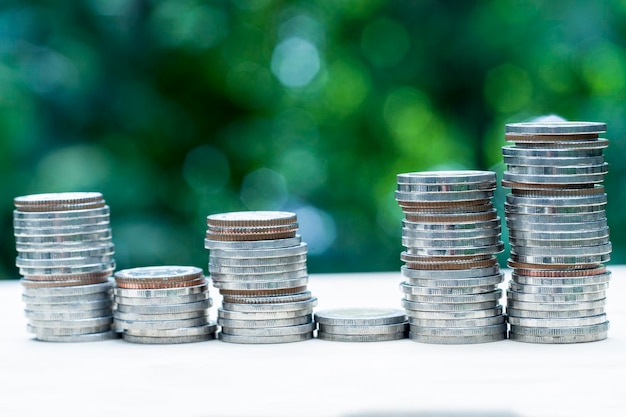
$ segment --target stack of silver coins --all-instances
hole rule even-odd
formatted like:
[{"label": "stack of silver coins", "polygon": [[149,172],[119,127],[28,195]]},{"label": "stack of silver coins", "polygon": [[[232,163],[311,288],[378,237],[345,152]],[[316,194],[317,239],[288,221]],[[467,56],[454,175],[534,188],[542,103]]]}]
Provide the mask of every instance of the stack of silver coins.
[{"label": "stack of silver coins", "polygon": [[38,340],[58,342],[78,342],[104,340],[116,337],[116,333],[110,330],[113,320],[112,313],[111,274],[115,267],[114,254],[109,217],[109,208],[100,192],[78,192],[29,195],[15,198],[14,229],[17,253],[16,264],[22,277],[23,297],[29,330]]},{"label": "stack of silver coins", "polygon": [[397,176],[397,189],[395,196],[405,215],[402,231],[402,243],[407,249],[400,255],[405,264],[401,270],[405,281],[399,286],[404,295],[402,302],[410,323],[409,338],[418,342],[445,344],[466,344],[498,341],[506,338],[506,324],[502,306],[498,303],[503,292],[496,287],[504,280],[495,255],[503,251],[503,244],[501,240],[501,222],[493,206],[492,199],[496,184],[495,173],[486,171],[445,171],[405,173]]},{"label": "stack of silver coins", "polygon": [[217,325],[209,321],[209,309],[212,305],[212,300],[209,296],[208,284],[200,268],[185,266],[154,266],[122,270],[115,273],[116,288],[114,289],[116,308],[114,314],[116,331],[122,333],[123,339],[129,342],[147,344],[172,344],[196,342],[215,339]]},{"label": "stack of silver coins", "polygon": [[376,342],[403,339],[407,337],[408,331],[408,323],[407,318],[403,310],[384,308],[342,308],[338,309],[326,310],[315,313],[315,320],[318,326],[318,339],[343,342]]},{"label": "stack of silver coins", "polygon": [[510,339],[536,343],[573,343],[606,339],[609,326],[605,312],[606,293],[611,273],[602,265],[610,259],[611,247],[605,209],[607,199],[602,182],[609,168],[604,161],[603,150],[609,142],[598,137],[607,129],[604,123],[563,121],[508,124],[506,128],[506,139],[516,144],[501,148],[507,168],[501,185],[512,189],[506,200],[505,210],[511,248],[509,264],[513,271],[507,294],[507,313],[510,326]]},{"label": "stack of silver coins", "polygon": [[250,211],[215,214],[207,217],[208,228],[204,247],[210,250],[209,269],[213,285],[218,288],[223,298],[222,307],[218,309],[218,322],[221,326],[220,339],[225,342],[254,344],[295,342],[312,338],[315,325],[312,314],[318,300],[307,289],[308,280],[307,263],[307,246],[297,234],[298,224],[296,215],[290,212],[270,211]]}]

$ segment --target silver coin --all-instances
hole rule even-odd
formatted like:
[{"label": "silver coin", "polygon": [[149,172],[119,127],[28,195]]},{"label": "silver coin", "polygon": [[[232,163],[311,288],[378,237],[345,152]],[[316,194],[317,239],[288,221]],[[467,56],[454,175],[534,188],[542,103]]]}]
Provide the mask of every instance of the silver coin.
[{"label": "silver coin", "polygon": [[206,341],[215,339],[215,333],[209,333],[203,334],[182,336],[162,337],[138,336],[126,333],[123,334],[123,340],[131,343],[146,344],[173,344],[192,343]]},{"label": "silver coin", "polygon": [[100,262],[88,265],[72,266],[68,267],[66,266],[44,267],[20,267],[19,270],[20,275],[25,276],[48,275],[62,275],[85,274],[96,273],[114,270],[116,265],[114,260],[106,262]]},{"label": "silver coin", "polygon": [[406,316],[403,310],[392,308],[339,308],[320,311],[315,314],[315,321],[324,325],[347,326],[371,326],[388,325],[402,323],[406,322]]},{"label": "silver coin", "polygon": [[301,243],[279,248],[255,249],[212,249],[210,252],[210,259],[214,257],[236,259],[251,259],[278,258],[292,256],[304,255],[308,252],[308,247],[306,243],[302,242]]},{"label": "silver coin", "polygon": [[504,249],[504,244],[500,241],[498,244],[480,247],[450,248],[443,249],[427,248],[423,248],[407,247],[407,253],[415,255],[426,256],[440,256],[444,257],[461,256],[493,255],[502,252]]},{"label": "silver coin", "polygon": [[583,176],[601,174],[606,174],[608,171],[608,163],[605,162],[599,165],[575,166],[538,166],[516,165],[508,165],[507,172],[518,175],[541,176],[565,176],[569,175],[574,176]]},{"label": "silver coin", "polygon": [[494,291],[497,289],[495,284],[482,286],[466,287],[432,287],[411,285],[405,281],[400,284],[400,290],[406,294],[414,294],[436,296],[447,296],[462,295],[486,293]]},{"label": "silver coin", "polygon": [[560,264],[574,265],[581,264],[588,265],[605,263],[610,261],[610,254],[597,255],[581,256],[537,256],[519,255],[511,252],[511,259],[512,261],[521,263],[545,265]]},{"label": "silver coin", "polygon": [[184,319],[168,320],[157,318],[151,321],[131,321],[115,319],[115,326],[117,330],[131,330],[134,332],[144,330],[157,331],[168,330],[191,327],[203,326],[209,323],[209,318],[207,314],[203,316],[189,319]]},{"label": "silver coin", "polygon": [[159,299],[156,303],[159,303],[161,298],[178,297],[189,297],[189,296],[207,293],[208,289],[208,284],[206,282],[200,285],[185,287],[151,289],[129,289],[116,287],[114,290],[114,295],[126,298],[141,298],[139,299],[150,298]]},{"label": "silver coin", "polygon": [[[431,240],[454,239],[475,239],[499,237],[501,233],[500,228],[467,229],[455,230],[451,231],[445,230],[427,230],[427,231],[404,228],[402,228],[402,238],[421,240],[428,242]],[[425,246],[429,246],[427,243]]]},{"label": "silver coin", "polygon": [[597,206],[603,206],[607,204],[607,193],[576,197],[565,197],[561,196],[557,197],[545,197],[547,196],[535,197],[517,196],[512,194],[508,194],[505,201],[511,205],[519,206],[538,207],[574,207]]},{"label": "silver coin", "polygon": [[553,207],[543,206],[545,207],[514,205],[505,202],[505,214],[528,214],[533,215],[537,214],[542,215],[548,214],[553,215],[578,215],[596,213],[604,210],[604,206],[600,205],[578,206],[570,207],[572,206],[563,206]]},{"label": "silver coin", "polygon": [[121,313],[144,314],[156,315],[165,314],[173,314],[191,312],[200,310],[204,311],[212,306],[212,299],[208,297],[208,299],[200,301],[178,304],[143,305],[133,305],[117,304],[117,312]]},{"label": "silver coin", "polygon": [[456,337],[452,336],[438,336],[414,334],[409,331],[409,339],[420,343],[439,344],[473,344],[494,342],[506,339],[506,332],[479,336],[460,336]]},{"label": "silver coin", "polygon": [[262,290],[283,289],[296,288],[304,286],[308,284],[308,277],[304,278],[291,279],[278,281],[265,281],[243,282],[212,281],[215,288],[226,290]]},{"label": "silver coin", "polygon": [[118,339],[119,337],[118,333],[111,331],[105,331],[107,332],[85,334],[77,335],[60,335],[38,334],[36,335],[36,339],[41,341],[54,342],[66,342],[70,343],[87,342],[102,341],[107,340]]},{"label": "silver coin", "polygon": [[510,156],[505,155],[503,159],[505,164],[510,165],[516,165],[537,167],[542,166],[556,166],[560,167],[585,166],[599,165],[605,162],[604,156],[600,155],[596,156],[568,157],[561,157],[557,156],[553,157],[535,156],[528,157]]},{"label": "silver coin", "polygon": [[492,198],[495,192],[488,190],[479,190],[477,191],[454,192],[449,193],[437,192],[425,193],[409,192],[395,191],[394,195],[397,201],[414,202],[458,202],[469,201],[488,200]]},{"label": "silver coin", "polygon": [[506,124],[505,131],[508,134],[533,135],[571,135],[587,133],[602,133],[606,131],[606,124],[599,122],[587,122],[565,121],[552,122],[548,121],[542,122],[534,122],[512,123]]},{"label": "silver coin", "polygon": [[551,232],[527,231],[509,230],[509,237],[516,239],[524,239],[542,241],[540,240],[553,241],[570,241],[594,239],[609,237],[610,235],[610,229],[607,227],[595,230],[584,230],[565,232]]},{"label": "silver coin", "polygon": [[197,302],[209,299],[209,291],[201,293],[193,294],[183,296],[165,297],[147,297],[143,298],[137,297],[128,297],[116,296],[115,301],[118,305],[135,306],[150,306],[171,305],[191,303]]},{"label": "silver coin", "polygon": [[22,250],[18,251],[18,258],[23,261],[38,261],[55,262],[55,264],[63,264],[68,261],[73,261],[80,258],[87,258],[100,257],[114,254],[114,245],[109,242],[104,244],[92,245],[88,248],[85,249],[81,247],[68,249],[66,248],[57,248],[40,251],[41,250]]},{"label": "silver coin", "polygon": [[107,299],[94,301],[87,301],[61,304],[31,303],[25,303],[25,309],[28,311],[47,312],[69,312],[91,310],[100,310],[108,308],[112,308],[113,302],[112,297]]},{"label": "silver coin", "polygon": [[64,248],[69,248],[82,245],[86,246],[91,244],[102,245],[103,243],[110,242],[112,238],[111,229],[105,231],[72,235],[65,235],[57,236],[53,235],[45,236],[15,236],[16,248],[19,250],[26,250],[30,248],[42,248],[49,247],[49,245],[55,245],[55,248],[59,247]]},{"label": "silver coin", "polygon": [[289,303],[263,304],[246,304],[222,303],[223,310],[243,312],[251,312],[255,313],[262,312],[296,311],[314,308],[317,304],[317,298],[315,296],[309,300]]},{"label": "silver coin", "polygon": [[482,277],[460,278],[442,278],[430,279],[405,277],[405,282],[410,285],[428,287],[453,288],[467,288],[491,285],[496,285],[504,281],[504,273],[497,273],[499,274],[489,275]]},{"label": "silver coin", "polygon": [[269,272],[253,274],[251,273],[223,273],[211,272],[210,277],[214,283],[219,282],[244,282],[248,283],[255,282],[284,281],[304,278],[308,276],[307,269],[305,265],[304,268],[300,267],[300,269],[282,272]]},{"label": "silver coin", "polygon": [[610,243],[610,239],[608,235],[607,237],[588,239],[560,240],[542,240],[520,239],[509,237],[509,242],[513,247],[534,248],[548,248],[553,250],[560,249],[572,249],[577,248],[600,247]]},{"label": "silver coin", "polygon": [[455,184],[418,184],[407,182],[397,182],[397,191],[404,192],[426,193],[439,192],[446,192],[450,193],[459,192],[465,192],[483,190],[493,191],[496,187],[496,182],[461,183]]},{"label": "silver coin", "polygon": [[552,247],[527,247],[525,246],[512,248],[512,252],[514,250],[516,255],[533,256],[559,256],[563,257],[572,256],[594,256],[608,254],[612,251],[611,242],[597,246],[583,247],[554,248]]},{"label": "silver coin", "polygon": [[513,281],[509,281],[509,289],[513,292],[535,294],[578,294],[595,293],[599,291],[604,291],[608,289],[609,284],[605,283],[584,285],[555,286],[533,285],[519,284]]},{"label": "silver coin", "polygon": [[115,278],[128,279],[148,279],[152,280],[157,279],[168,279],[190,277],[190,279],[197,277],[201,277],[203,273],[202,269],[191,266],[151,266],[149,267],[141,267],[122,270],[115,273]]},{"label": "silver coin", "polygon": [[154,321],[161,320],[166,321],[196,318],[206,316],[208,313],[208,309],[203,310],[199,308],[198,310],[176,313],[145,314],[137,313],[129,313],[117,311],[113,313],[115,319],[123,321]]},{"label": "silver coin", "polygon": [[608,141],[604,139],[583,144],[577,142],[578,145],[582,145],[585,147],[568,146],[563,148],[557,147],[536,146],[528,147],[517,145],[508,145],[502,147],[502,153],[504,157],[535,158],[579,158],[602,157],[604,148],[608,147]]},{"label": "silver coin", "polygon": [[80,303],[86,303],[100,301],[110,301],[112,298],[112,291],[104,291],[102,292],[81,295],[61,296],[33,296],[25,294],[22,295],[22,301],[28,304],[43,304],[50,305]]},{"label": "silver coin", "polygon": [[64,231],[64,229],[79,229],[82,227],[89,227],[99,225],[110,225],[110,217],[108,213],[99,215],[86,217],[82,216],[76,216],[68,218],[40,218],[36,219],[30,218],[14,218],[13,222],[13,226],[19,230],[22,229],[32,229],[32,233],[36,233],[38,229],[46,229]]},{"label": "silver coin", "polygon": [[298,263],[280,265],[260,266],[247,267],[243,266],[221,266],[209,263],[209,272],[212,274],[222,274],[249,275],[260,275],[273,273],[290,272],[302,270],[306,270],[306,260]]},{"label": "silver coin", "polygon": [[588,184],[598,184],[604,181],[604,174],[576,175],[535,175],[519,174],[506,171],[503,174],[503,181],[507,181],[522,184],[545,184],[564,185],[581,184],[579,185]]},{"label": "silver coin", "polygon": [[[443,250],[448,251],[455,251],[459,250],[463,251],[480,249],[486,247],[490,247],[495,248],[502,244],[500,234],[496,234],[495,236],[469,239],[458,238],[440,239],[430,239],[402,237],[401,242],[403,246],[412,248],[412,252],[434,251],[439,252]],[[481,254],[485,252],[482,250]]]},{"label": "silver coin", "polygon": [[267,240],[247,241],[221,241],[205,239],[205,248],[211,250],[221,249],[222,250],[256,250],[279,249],[301,245],[301,235],[296,235],[295,237],[289,238]]},{"label": "silver coin", "polygon": [[476,310],[480,310],[493,308],[497,305],[497,301],[490,301],[471,303],[450,303],[446,304],[442,303],[421,303],[408,300],[403,298],[401,301],[403,307],[408,310],[429,311],[453,311]]},{"label": "silver coin", "polygon": [[540,223],[582,223],[600,221],[606,218],[606,212],[605,209],[589,213],[575,214],[560,214],[559,216],[555,216],[552,214],[531,214],[511,213],[507,213],[507,221],[533,223],[535,224]]},{"label": "silver coin", "polygon": [[222,326],[221,330],[221,334],[226,334],[238,336],[269,337],[285,336],[299,334],[312,333],[315,328],[315,323],[309,321],[309,323],[292,326],[265,328],[233,328]]},{"label": "silver coin", "polygon": [[448,171],[442,170],[440,171],[430,171],[403,173],[397,175],[397,182],[400,183],[425,184],[448,184],[494,182],[496,181],[495,173],[490,171],[468,170],[454,170]]},{"label": "silver coin", "polygon": [[499,324],[483,326],[461,327],[429,327],[410,325],[410,331],[413,335],[436,336],[456,337],[479,336],[484,336],[496,334],[506,333],[507,329],[507,324],[504,322]]},{"label": "silver coin", "polygon": [[415,222],[404,219],[402,222],[403,228],[418,231],[424,231],[422,232],[430,231],[451,232],[455,231],[485,229],[489,230],[498,229],[501,227],[501,219],[498,217],[488,220],[457,222]]},{"label": "silver coin", "polygon": [[409,320],[416,319],[441,320],[459,320],[480,319],[502,315],[503,311],[503,307],[500,305],[490,308],[478,310],[450,311],[419,311],[407,310],[406,313],[409,319]]},{"label": "silver coin", "polygon": [[64,336],[79,335],[95,333],[99,333],[106,332],[111,330],[111,324],[104,325],[100,326],[82,327],[71,327],[67,328],[61,327],[47,327],[35,326],[31,324],[27,324],[27,331],[33,334],[45,336]]},{"label": "silver coin", "polygon": [[307,259],[307,255],[303,254],[292,256],[265,258],[240,258],[218,257],[214,255],[214,251],[212,251],[209,257],[209,264],[222,267],[268,267],[280,265],[286,265],[302,263],[302,262],[306,263]]},{"label": "silver coin", "polygon": [[313,336],[313,332],[308,333],[280,336],[269,336],[265,337],[257,336],[242,336],[219,333],[219,339],[224,342],[230,343],[249,344],[264,344],[287,343],[302,341],[311,339]]},{"label": "silver coin", "polygon": [[309,315],[313,313],[313,308],[289,311],[278,311],[256,312],[248,312],[230,311],[218,308],[218,321],[223,320],[251,321],[258,320],[262,321],[269,320],[275,320],[290,319]]},{"label": "silver coin", "polygon": [[520,275],[514,272],[511,276],[513,281],[518,284],[525,285],[550,286],[574,286],[607,283],[610,281],[611,275],[611,271],[606,271],[606,273],[595,275],[576,277],[537,277]]},{"label": "silver coin", "polygon": [[[21,275],[37,275],[54,274],[54,272],[45,273],[40,271],[53,271],[66,269],[72,271],[76,268],[83,268],[90,267],[93,265],[109,265],[114,262],[113,256],[113,252],[106,255],[90,257],[60,259],[56,260],[26,259],[17,256],[15,265],[21,270],[33,270],[41,273],[27,273]],[[92,273],[96,271],[88,271]],[[63,275],[63,272],[58,273]]]},{"label": "silver coin", "polygon": [[526,310],[511,307],[507,307],[507,313],[508,317],[528,318],[537,319],[558,319],[577,318],[595,316],[605,313],[605,308],[601,307],[583,310],[574,310],[552,311]]},{"label": "silver coin", "polygon": [[545,311],[561,311],[584,310],[594,309],[598,308],[605,307],[606,303],[606,299],[591,301],[584,301],[565,303],[567,302],[555,303],[545,302],[547,303],[535,302],[519,301],[511,299],[508,299],[507,304],[507,309],[512,308],[522,310]]},{"label": "silver coin", "polygon": [[32,206],[45,207],[49,205],[72,204],[78,204],[99,201],[103,201],[103,195],[98,192],[61,192],[59,193],[44,193],[21,196],[14,198],[14,204],[17,206]]},{"label": "silver coin", "polygon": [[506,222],[509,230],[514,230],[515,232],[524,231],[549,233],[556,232],[563,233],[581,231],[592,231],[603,230],[608,227],[606,218],[595,221],[562,222],[543,222],[539,223],[535,222],[530,222],[525,219],[507,219]]},{"label": "silver coin", "polygon": [[468,328],[473,327],[480,327],[497,325],[506,322],[506,316],[502,315],[493,316],[478,318],[469,318],[437,319],[426,319],[411,317],[409,317],[409,324],[414,326],[431,327],[443,327],[447,328],[464,327]]},{"label": "silver coin", "polygon": [[405,333],[408,329],[408,322],[403,322],[403,323],[376,325],[332,325],[319,323],[319,331],[329,334],[352,335],[372,335]]},{"label": "silver coin", "polygon": [[502,297],[502,290],[499,289],[486,293],[462,295],[432,295],[410,294],[404,293],[404,300],[420,303],[431,303],[454,304],[476,303],[492,301],[492,302],[496,302]]},{"label": "silver coin", "polygon": [[207,216],[207,224],[212,225],[247,225],[249,224],[255,226],[262,224],[279,224],[295,222],[297,218],[296,214],[292,212],[280,211],[241,211],[237,212],[231,212],[214,214]]},{"label": "silver coin", "polygon": [[113,319],[112,314],[108,316],[98,317],[86,319],[74,320],[39,320],[33,319],[29,320],[29,324],[35,327],[42,328],[73,329],[95,327],[110,325],[113,323]]},{"label": "silver coin", "polygon": [[54,228],[30,228],[14,227],[14,235],[17,237],[35,237],[58,236],[66,236],[79,235],[104,232],[111,230],[110,224],[106,223],[98,224],[85,226],[83,225],[68,226],[63,228],[58,227]]},{"label": "silver coin", "polygon": [[112,313],[112,309],[110,308],[106,308],[95,310],[71,311],[40,311],[24,310],[25,316],[29,319],[41,321],[70,321],[110,316]]},{"label": "silver coin", "polygon": [[512,325],[524,327],[555,328],[580,327],[594,325],[598,325],[607,321],[606,314],[600,314],[595,316],[568,318],[523,318],[512,316],[508,318],[508,322]]},{"label": "silver coin", "polygon": [[237,296],[223,295],[223,301],[230,303],[241,304],[264,304],[287,303],[305,301],[312,298],[312,294],[309,290],[293,294],[270,296]]},{"label": "silver coin", "polygon": [[519,335],[550,336],[568,336],[589,334],[602,333],[609,331],[609,321],[605,321],[599,324],[571,327],[528,327],[511,324],[510,331]]},{"label": "silver coin", "polygon": [[207,230],[208,236],[225,235],[243,235],[252,234],[256,235],[261,234],[267,234],[287,232],[291,232],[297,230],[299,226],[298,221],[293,221],[295,222],[268,225],[245,225],[247,226],[239,225],[224,225],[218,226],[209,224]]},{"label": "silver coin", "polygon": [[14,219],[28,219],[35,220],[39,219],[43,220],[48,219],[60,219],[58,220],[76,218],[87,218],[97,216],[108,215],[110,212],[110,208],[105,205],[104,207],[80,210],[62,211],[27,212],[16,210],[13,211]]},{"label": "silver coin", "polygon": [[245,320],[225,319],[218,317],[217,323],[222,326],[228,328],[268,328],[287,327],[300,325],[310,323],[314,320],[312,314],[307,314],[290,318],[278,319],[250,320]]},{"label": "silver coin", "polygon": [[508,300],[523,301],[541,303],[559,303],[568,302],[570,303],[582,301],[595,301],[606,298],[606,291],[600,291],[584,293],[570,293],[572,294],[565,293],[555,294],[533,293],[523,293],[507,290],[506,295]]},{"label": "silver coin", "polygon": [[217,323],[209,323],[196,326],[171,329],[141,329],[129,328],[124,330],[124,336],[130,335],[132,336],[155,337],[161,338],[180,337],[197,336],[209,334],[214,334],[217,330]]},{"label": "silver coin", "polygon": [[402,276],[409,278],[416,278],[433,280],[454,279],[479,278],[498,274],[499,270],[499,265],[497,264],[489,267],[458,270],[420,270],[410,269],[405,266],[401,267]]},{"label": "silver coin", "polygon": [[565,336],[547,336],[521,335],[510,331],[509,335],[510,339],[521,342],[551,344],[559,344],[580,343],[598,341],[606,339],[608,336],[608,332],[602,332],[589,334]]},{"label": "silver coin", "polygon": [[339,342],[354,342],[358,343],[365,342],[379,342],[397,340],[405,339],[408,336],[406,331],[396,333],[378,334],[355,335],[335,334],[318,331],[317,335],[318,339],[323,340]]}]

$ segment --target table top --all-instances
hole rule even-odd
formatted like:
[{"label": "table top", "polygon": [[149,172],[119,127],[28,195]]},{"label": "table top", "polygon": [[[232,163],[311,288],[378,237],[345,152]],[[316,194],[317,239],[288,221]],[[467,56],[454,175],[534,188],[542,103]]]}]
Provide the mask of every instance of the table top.
[{"label": "table top", "polygon": [[[626,266],[610,266],[613,276],[608,293],[607,312],[611,325],[608,339],[600,342],[565,345],[539,345],[509,341],[472,345],[428,345],[407,340],[373,343],[343,343],[318,340],[276,345],[238,345],[215,341],[178,345],[136,345],[119,340],[70,344],[38,342],[27,331],[18,281],[0,281],[0,320],[3,330],[0,334],[0,416],[123,416],[127,415],[174,416],[372,416],[447,417],[589,416],[595,415],[623,417],[626,413],[626,396],[623,389],[626,376],[626,304],[619,300],[626,292]],[[318,310],[339,307],[400,307],[400,272],[311,275],[309,288],[319,299]],[[215,305],[220,303],[219,293],[212,289]]]}]

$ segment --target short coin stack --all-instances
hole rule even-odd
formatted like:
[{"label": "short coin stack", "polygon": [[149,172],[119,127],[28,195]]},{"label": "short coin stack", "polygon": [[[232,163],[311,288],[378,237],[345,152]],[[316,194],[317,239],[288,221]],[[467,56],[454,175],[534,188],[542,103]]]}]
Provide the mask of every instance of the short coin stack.
[{"label": "short coin stack", "polygon": [[501,290],[496,287],[504,280],[495,255],[503,250],[501,239],[501,223],[491,201],[496,185],[495,173],[486,171],[436,171],[399,174],[397,178],[398,186],[395,196],[405,215],[402,231],[402,243],[407,249],[400,255],[403,261],[402,274],[405,279],[399,287],[404,294],[402,302],[410,323],[410,338],[418,342],[447,344],[465,344],[498,341],[506,338],[506,321],[500,304]]},{"label": "short coin stack", "polygon": [[610,273],[603,264],[610,259],[611,247],[605,211],[607,197],[601,184],[608,169],[602,150],[608,146],[608,141],[598,137],[606,128],[605,123],[585,122],[538,122],[510,124],[506,126],[506,139],[516,144],[501,148],[507,168],[501,185],[512,189],[506,200],[505,210],[511,246],[509,265],[513,271],[507,294],[507,310],[511,339],[537,343],[569,343],[595,341],[606,338],[609,326],[604,308]]},{"label": "short coin stack", "polygon": [[150,344],[171,344],[196,342],[214,339],[218,325],[209,322],[209,309],[213,303],[208,291],[208,284],[200,268],[185,266],[154,266],[122,270],[115,273],[116,288],[114,289],[116,308],[114,313],[116,330],[122,332],[124,340],[135,343]]},{"label": "short coin stack", "polygon": [[297,234],[298,225],[296,215],[290,212],[270,211],[251,211],[216,214],[207,217],[208,228],[204,246],[210,250],[209,269],[213,285],[220,290],[223,297],[222,307],[218,309],[218,322],[221,326],[220,339],[225,342],[258,344],[295,342],[312,338],[315,325],[312,314],[318,300],[307,289],[308,280],[307,265],[307,246]]},{"label": "short coin stack", "polygon": [[407,337],[408,329],[408,323],[404,311],[396,309],[374,308],[343,308],[339,309],[326,310],[315,313],[315,320],[318,325],[318,339],[343,342],[376,342],[403,339]]},{"label": "short coin stack", "polygon": [[23,296],[29,331],[35,334],[36,339],[57,342],[78,342],[104,340],[117,337],[111,329],[112,319],[112,301],[110,276],[115,267],[108,208],[101,193],[91,192],[27,195],[15,198],[14,229],[17,253],[16,264],[22,276]]}]

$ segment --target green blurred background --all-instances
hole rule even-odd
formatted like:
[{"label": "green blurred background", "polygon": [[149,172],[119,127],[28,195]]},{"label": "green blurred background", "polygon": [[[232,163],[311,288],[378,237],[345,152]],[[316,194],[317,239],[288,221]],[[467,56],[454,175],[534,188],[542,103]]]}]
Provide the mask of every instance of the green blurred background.
[{"label": "green blurred background", "polygon": [[[613,263],[626,263],[625,213],[626,195],[619,190],[624,173],[626,117],[626,1],[424,1],[118,0],[48,1],[0,1],[0,220],[2,227],[0,277],[18,278],[12,229],[12,198],[23,194],[63,191],[102,191],[110,207],[118,268],[163,264],[186,264],[206,267],[208,254],[203,245],[207,214],[239,210],[289,210],[298,213],[302,238],[309,243],[310,273],[398,270],[402,213],[393,197],[396,173],[440,169],[493,169],[501,179],[505,124],[553,112],[571,120],[606,121],[611,144],[604,154],[611,165],[606,185],[609,198],[608,215],[614,248]],[[506,190],[499,190],[496,198],[501,207]]]}]

